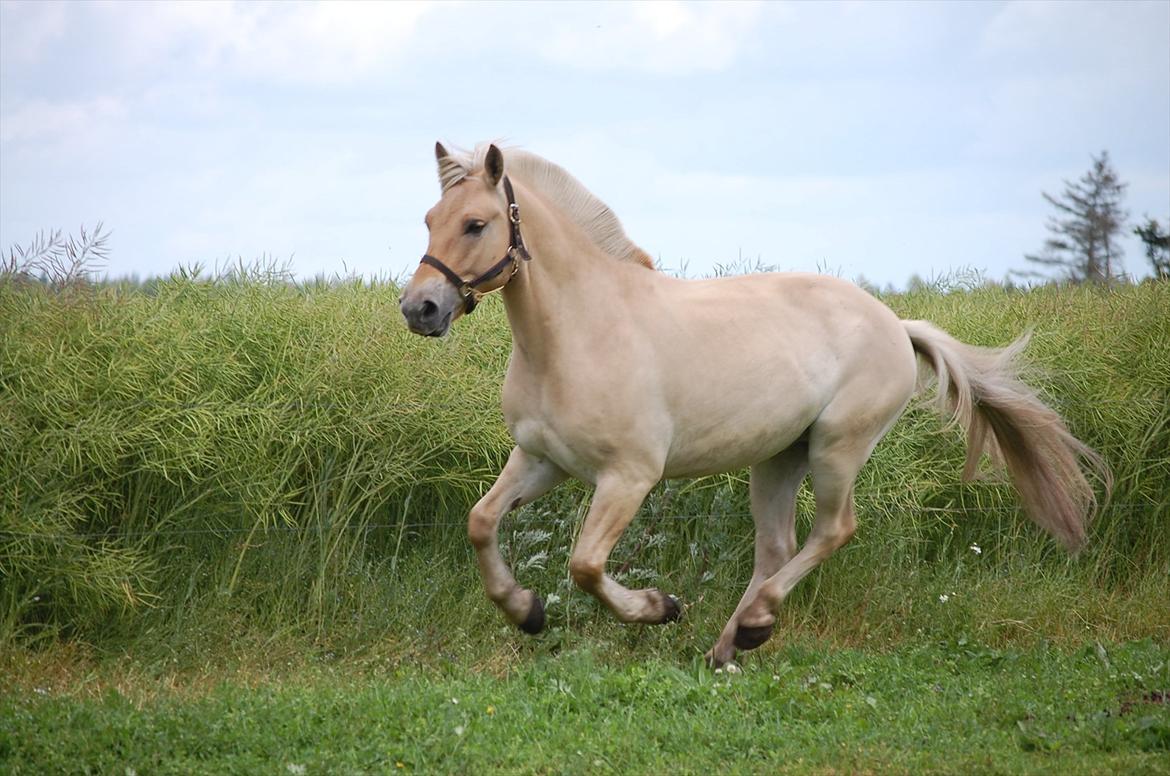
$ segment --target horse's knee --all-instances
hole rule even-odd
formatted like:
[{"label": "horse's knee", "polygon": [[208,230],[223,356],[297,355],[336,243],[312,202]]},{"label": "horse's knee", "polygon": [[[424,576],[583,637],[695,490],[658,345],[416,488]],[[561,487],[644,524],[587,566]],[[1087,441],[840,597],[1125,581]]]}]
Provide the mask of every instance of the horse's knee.
[{"label": "horse's knee", "polygon": [[590,591],[597,589],[604,574],[604,565],[592,559],[574,556],[570,561],[569,568],[571,576],[575,584],[583,590]]},{"label": "horse's knee", "polygon": [[492,514],[477,505],[470,513],[468,519],[468,536],[473,546],[477,549],[482,549],[489,546],[496,536],[497,522]]}]

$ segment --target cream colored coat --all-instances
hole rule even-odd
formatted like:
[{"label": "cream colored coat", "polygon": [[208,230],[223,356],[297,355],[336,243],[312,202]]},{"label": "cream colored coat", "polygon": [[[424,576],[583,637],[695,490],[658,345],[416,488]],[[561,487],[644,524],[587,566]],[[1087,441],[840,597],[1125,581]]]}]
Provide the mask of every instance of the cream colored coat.
[{"label": "cream colored coat", "polygon": [[[1094,498],[1077,458],[1101,464],[1016,377],[1012,361],[1023,342],[1002,351],[971,349],[926,322],[902,321],[881,302],[845,280],[810,274],[764,274],[704,280],[680,280],[650,269],[648,257],[625,238],[614,216],[561,169],[529,154],[510,152],[482,146],[474,156],[453,155],[436,146],[444,195],[428,214],[429,252],[466,280],[479,275],[509,248],[508,212],[499,181],[508,173],[522,214],[522,235],[533,257],[478,291],[501,290],[513,336],[513,351],[503,389],[503,412],[516,446],[498,480],[470,513],[469,530],[489,596],[513,622],[532,633],[544,626],[543,605],[536,594],[518,585],[498,552],[496,526],[505,513],[539,497],[570,475],[597,488],[570,563],[572,578],[626,622],[665,622],[682,614],[677,601],[657,590],[628,590],[605,573],[605,560],[649,491],[663,478],[699,476],[751,466],[751,500],[756,529],[755,569],[747,590],[708,657],[716,666],[763,642],[771,633],[777,609],[794,584],[854,534],[852,491],[856,474],[915,393],[918,352],[939,374],[940,390],[972,437],[968,474],[984,448],[1002,454],[1035,520],[1071,548],[1079,546]],[[402,310],[413,330],[423,334],[444,335],[463,310],[456,286],[432,267],[423,265],[402,292]],[[796,491],[811,472],[817,515],[804,547],[797,552],[794,525]]]}]

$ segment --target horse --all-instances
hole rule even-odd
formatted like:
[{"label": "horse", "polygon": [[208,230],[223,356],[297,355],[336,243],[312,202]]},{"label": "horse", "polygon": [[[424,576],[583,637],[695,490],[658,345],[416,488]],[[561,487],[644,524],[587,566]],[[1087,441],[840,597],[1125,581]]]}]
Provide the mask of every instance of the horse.
[{"label": "horse", "polygon": [[[919,357],[935,372],[940,413],[968,433],[965,480],[973,476],[984,452],[1005,465],[1030,518],[1073,553],[1081,547],[1097,501],[1086,472],[1109,479],[1107,467],[1017,375],[1027,335],[1001,349],[969,347],[927,321],[904,320],[867,292],[840,278],[804,273],[766,273],[705,279],[682,279],[657,271],[651,258],[627,237],[615,213],[564,169],[530,152],[488,144],[453,152],[436,143],[441,199],[427,212],[428,250],[400,295],[400,310],[411,332],[440,338],[487,293],[500,292],[514,342],[501,394],[504,419],[515,444],[497,480],[468,513],[468,531],[487,595],[521,631],[539,633],[546,621],[542,598],[518,584],[498,549],[499,520],[572,477],[595,488],[569,564],[571,578],[625,623],[668,623],[682,616],[679,600],[657,589],[627,589],[606,573],[607,557],[653,487],[663,479],[704,476],[750,467],[750,501],[755,530],[754,569],[745,593],[706,658],[716,668],[771,637],[779,607],[796,584],[855,535],[854,480],[873,450],[920,389]],[[816,513],[803,547],[796,548],[795,495],[810,474]]]}]

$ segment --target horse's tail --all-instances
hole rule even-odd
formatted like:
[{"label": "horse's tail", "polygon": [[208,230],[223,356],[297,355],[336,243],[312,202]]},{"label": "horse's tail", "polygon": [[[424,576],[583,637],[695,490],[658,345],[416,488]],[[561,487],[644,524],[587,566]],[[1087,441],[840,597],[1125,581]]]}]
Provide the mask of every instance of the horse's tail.
[{"label": "horse's tail", "polygon": [[1017,359],[1031,335],[1025,335],[1004,349],[980,348],[963,344],[926,321],[902,321],[915,351],[924,357],[937,375],[940,412],[965,428],[969,440],[963,478],[969,481],[976,473],[981,455],[986,450],[994,461],[1004,463],[1031,519],[1074,553],[1085,543],[1085,525],[1096,511],[1095,493],[1081,466],[1082,459],[1104,484],[1106,493],[1112,488],[1112,476],[1102,457],[1071,434],[1058,414],[1039,400],[1034,391],[1019,379]]}]

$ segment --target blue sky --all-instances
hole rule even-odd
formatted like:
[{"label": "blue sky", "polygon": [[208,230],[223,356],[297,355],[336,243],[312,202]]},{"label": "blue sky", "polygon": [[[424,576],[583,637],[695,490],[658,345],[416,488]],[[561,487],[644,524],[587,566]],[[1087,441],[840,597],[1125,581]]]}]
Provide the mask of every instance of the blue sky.
[{"label": "blue sky", "polygon": [[[422,216],[439,195],[431,149],[436,138],[461,146],[499,137],[559,162],[611,205],[635,240],[667,267],[698,275],[742,257],[785,269],[828,271],[885,285],[971,267],[998,279],[1043,244],[1049,207],[1040,196],[1088,170],[1091,154],[1107,149],[1125,182],[1132,216],[1170,217],[1170,2],[949,3],[392,3],[29,3],[0,0],[0,247],[27,242],[38,230],[104,223],[113,231],[107,274],[152,275],[195,262],[210,265],[264,254],[288,260],[300,276],[344,271],[395,276],[412,271],[427,242]],[[1146,263],[1136,239],[1126,239],[1126,268],[1141,275]]]}]

